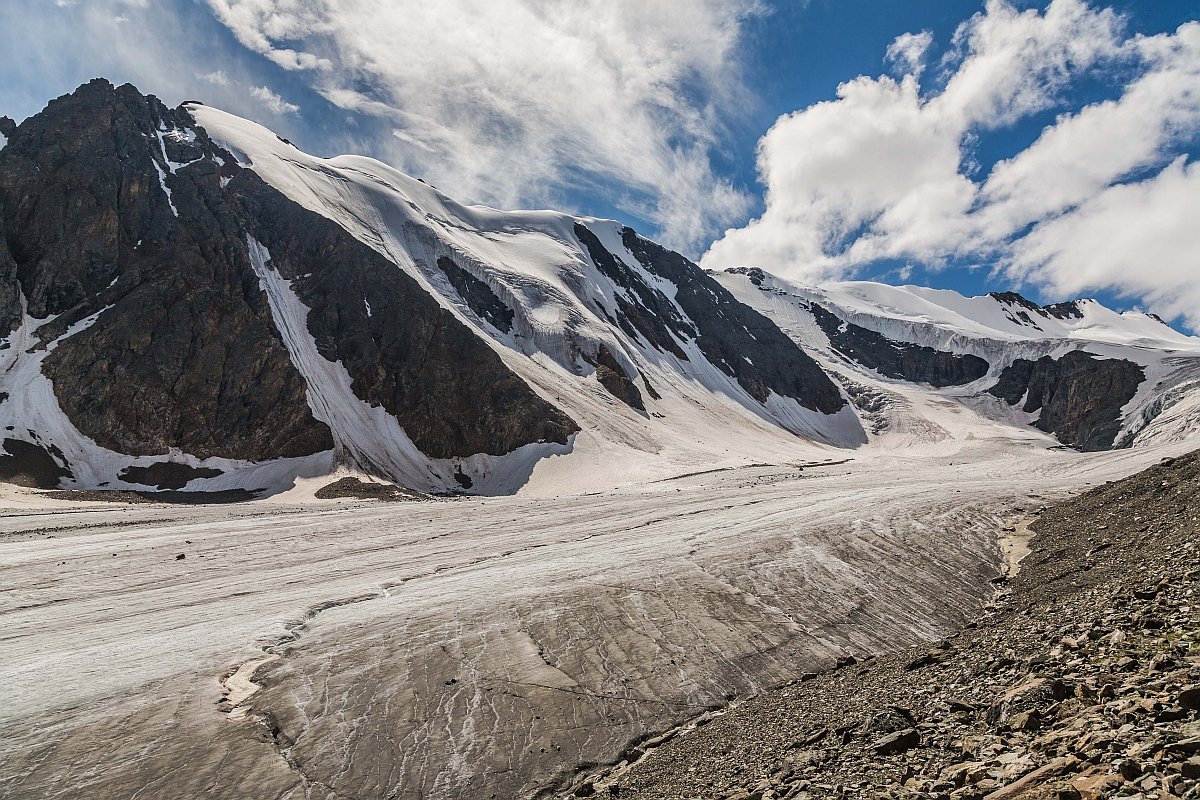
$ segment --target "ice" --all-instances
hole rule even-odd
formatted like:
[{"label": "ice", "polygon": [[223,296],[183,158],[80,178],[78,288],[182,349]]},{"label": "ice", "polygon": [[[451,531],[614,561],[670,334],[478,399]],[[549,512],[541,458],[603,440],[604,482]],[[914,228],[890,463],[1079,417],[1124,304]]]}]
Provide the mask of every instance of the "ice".
[{"label": "ice", "polygon": [[[219,507],[117,506],[8,502],[12,515],[0,515],[0,562],[8,589],[0,600],[0,699],[6,736],[0,738],[0,786],[18,786],[21,795],[245,797],[251,779],[255,796],[305,797],[305,786],[332,786],[309,796],[528,797],[564,768],[614,760],[632,740],[670,727],[708,707],[782,683],[843,656],[938,639],[979,613],[1004,562],[995,537],[1014,504],[1032,508],[1064,493],[1128,474],[1184,449],[1178,445],[1093,454],[1050,451],[1030,443],[976,439],[945,453],[887,453],[824,466],[777,463],[731,469],[696,464],[692,473],[615,492],[589,491],[556,498],[466,498],[432,503],[287,505],[278,501]],[[222,712],[217,702],[227,690],[242,703],[236,716]]]}]

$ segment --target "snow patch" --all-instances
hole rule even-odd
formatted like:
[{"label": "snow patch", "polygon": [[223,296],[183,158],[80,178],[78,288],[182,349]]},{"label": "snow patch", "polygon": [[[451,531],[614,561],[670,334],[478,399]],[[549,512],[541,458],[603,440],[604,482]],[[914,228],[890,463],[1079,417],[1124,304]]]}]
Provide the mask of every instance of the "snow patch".
[{"label": "snow patch", "polygon": [[157,162],[152,160],[152,163],[157,173],[161,187],[168,201],[171,211],[176,218],[179,218],[179,213],[173,202],[171,190],[167,185],[166,178],[166,174],[162,168]]}]

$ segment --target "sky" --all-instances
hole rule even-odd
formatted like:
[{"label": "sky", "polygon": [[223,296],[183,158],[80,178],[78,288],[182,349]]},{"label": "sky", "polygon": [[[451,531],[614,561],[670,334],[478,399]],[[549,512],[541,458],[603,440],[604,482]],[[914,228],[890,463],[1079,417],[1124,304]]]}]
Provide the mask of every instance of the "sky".
[{"label": "sky", "polygon": [[457,199],[505,208],[545,207],[618,219],[713,269],[752,265],[801,282],[865,279],[953,288],[968,294],[1015,289],[1042,303],[1089,295],[1117,308],[1151,310],[1185,329],[1200,330],[1200,8],[1196,0],[778,0],[161,0],[6,0],[0,4],[0,112],[20,121],[94,76],[131,83],[172,105],[192,98],[261,122],[313,154],[368,154],[422,178]]}]

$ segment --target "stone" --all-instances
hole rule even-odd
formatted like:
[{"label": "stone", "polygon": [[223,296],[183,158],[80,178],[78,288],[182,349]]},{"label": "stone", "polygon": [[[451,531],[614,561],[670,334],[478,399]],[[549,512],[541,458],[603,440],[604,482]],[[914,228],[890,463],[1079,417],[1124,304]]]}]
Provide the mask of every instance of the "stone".
[{"label": "stone", "polygon": [[1180,706],[1190,711],[1200,711],[1200,685],[1193,684],[1183,687],[1176,696],[1176,703]]},{"label": "stone", "polygon": [[920,745],[921,740],[918,732],[912,728],[907,728],[889,734],[874,742],[872,748],[877,754],[884,755],[908,750]]}]

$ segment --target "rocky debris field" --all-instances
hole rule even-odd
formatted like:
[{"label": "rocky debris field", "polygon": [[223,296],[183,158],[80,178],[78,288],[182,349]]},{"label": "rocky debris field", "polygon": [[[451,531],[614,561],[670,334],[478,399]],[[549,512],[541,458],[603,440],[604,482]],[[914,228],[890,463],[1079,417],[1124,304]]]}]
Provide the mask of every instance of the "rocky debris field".
[{"label": "rocky debris field", "polygon": [[577,796],[767,800],[818,798],[928,798],[1004,800],[1043,798],[1200,798],[1200,500],[1200,452],[1160,464],[1034,514],[1032,550],[1011,580],[999,579],[997,596],[983,618],[938,644],[873,658],[846,656],[839,667],[737,705],[632,750],[627,761],[607,772],[581,776],[570,792]]}]

